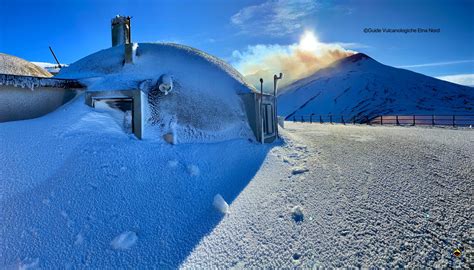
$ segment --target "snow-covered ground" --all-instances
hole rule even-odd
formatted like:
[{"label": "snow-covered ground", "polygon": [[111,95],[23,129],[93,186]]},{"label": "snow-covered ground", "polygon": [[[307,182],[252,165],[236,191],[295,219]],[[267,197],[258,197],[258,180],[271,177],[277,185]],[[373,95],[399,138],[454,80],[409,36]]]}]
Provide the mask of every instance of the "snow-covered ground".
[{"label": "snow-covered ground", "polygon": [[0,123],[0,200],[1,204],[0,223],[0,269],[33,266],[47,269],[56,268],[143,268],[147,267],[168,268],[178,267],[204,235],[208,234],[216,226],[223,215],[214,205],[215,197],[219,194],[227,203],[231,203],[257,172],[271,146],[241,139],[220,142],[170,145],[160,138],[140,141],[123,129],[119,111],[91,108],[84,104],[83,95],[79,97],[54,112],[40,118],[22,121]]},{"label": "snow-covered ground", "polygon": [[[466,130],[329,125],[292,123],[286,122],[287,145],[273,148],[266,162],[245,189],[230,206],[229,213],[211,233],[202,240],[182,266],[186,268],[218,266],[244,268],[259,266],[286,268],[297,266],[306,268],[315,266],[328,267],[399,267],[473,267],[473,212],[474,134],[472,130]],[[461,258],[454,257],[453,252],[457,247],[464,251]]]},{"label": "snow-covered ground", "polygon": [[[472,130],[296,124],[287,122],[287,129],[282,133],[286,141],[268,145],[261,145],[245,138],[218,142],[170,145],[160,140],[147,139],[140,141],[124,131],[118,117],[109,110],[95,110],[84,105],[80,96],[56,111],[41,118],[0,124],[0,203],[0,268],[171,268],[245,267],[260,266],[278,267],[309,266],[469,266],[468,252],[472,252],[472,197],[474,138]],[[453,254],[455,248],[463,249],[462,258],[456,258]]]}]

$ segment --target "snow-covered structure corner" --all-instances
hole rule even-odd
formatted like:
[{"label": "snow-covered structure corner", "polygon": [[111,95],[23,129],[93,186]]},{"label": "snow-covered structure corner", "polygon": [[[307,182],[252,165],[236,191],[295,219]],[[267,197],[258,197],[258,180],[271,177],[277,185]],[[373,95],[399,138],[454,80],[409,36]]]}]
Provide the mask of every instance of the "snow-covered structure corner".
[{"label": "snow-covered structure corner", "polygon": [[130,32],[130,17],[118,16],[112,19],[112,47],[90,55],[61,70],[57,77],[63,79],[75,79],[86,86],[85,103],[94,108],[100,103],[129,113],[133,133],[140,139],[145,138],[149,131],[150,137],[163,137],[167,142],[174,143],[178,142],[215,141],[243,138],[254,138],[262,142],[272,142],[277,136],[275,101],[273,96],[257,92],[254,87],[245,82],[241,74],[225,62],[202,51],[183,45],[168,43],[131,43]]}]

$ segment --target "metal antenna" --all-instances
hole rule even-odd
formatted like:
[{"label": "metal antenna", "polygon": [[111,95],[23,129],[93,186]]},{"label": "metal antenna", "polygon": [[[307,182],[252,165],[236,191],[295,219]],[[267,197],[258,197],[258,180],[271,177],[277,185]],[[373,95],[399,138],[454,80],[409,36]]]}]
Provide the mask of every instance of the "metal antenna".
[{"label": "metal antenna", "polygon": [[54,58],[57,63],[59,68],[61,68],[61,65],[58,60],[54,52],[51,47],[52,46],[49,46],[49,50],[50,50]]},{"label": "metal antenna", "polygon": [[277,81],[281,79],[282,79],[283,75],[281,72],[278,77],[275,73],[274,78],[274,95],[276,98],[277,86]]}]

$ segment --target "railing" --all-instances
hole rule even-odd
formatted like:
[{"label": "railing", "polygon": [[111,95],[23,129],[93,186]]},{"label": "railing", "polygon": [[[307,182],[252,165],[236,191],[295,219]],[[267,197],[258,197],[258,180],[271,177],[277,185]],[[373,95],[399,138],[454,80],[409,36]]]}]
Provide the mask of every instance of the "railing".
[{"label": "railing", "polygon": [[417,125],[426,126],[470,126],[474,125],[474,115],[382,115],[374,117],[362,116],[355,116],[340,114],[312,114],[308,115],[292,115],[290,119],[286,119],[295,122],[320,123],[328,123],[332,124],[336,123],[343,124],[357,124],[380,125],[384,125],[413,126]]}]

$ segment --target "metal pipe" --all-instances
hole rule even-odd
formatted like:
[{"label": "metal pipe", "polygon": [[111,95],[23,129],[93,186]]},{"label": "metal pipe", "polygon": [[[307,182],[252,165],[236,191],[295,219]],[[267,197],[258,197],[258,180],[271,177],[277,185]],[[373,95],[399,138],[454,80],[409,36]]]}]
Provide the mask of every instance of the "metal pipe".
[{"label": "metal pipe", "polygon": [[261,91],[259,92],[261,93],[260,100],[260,104],[259,102],[260,107],[259,110],[260,108],[261,130],[261,142],[263,145],[264,141],[264,127],[263,110],[263,78],[260,78]]},{"label": "metal pipe", "polygon": [[[283,75],[281,72],[278,77],[275,73],[274,78],[274,111],[275,119],[277,122],[278,123],[278,119],[277,102],[277,90],[278,80],[282,79]],[[278,125],[277,123],[276,126],[276,135],[278,138]]]}]

